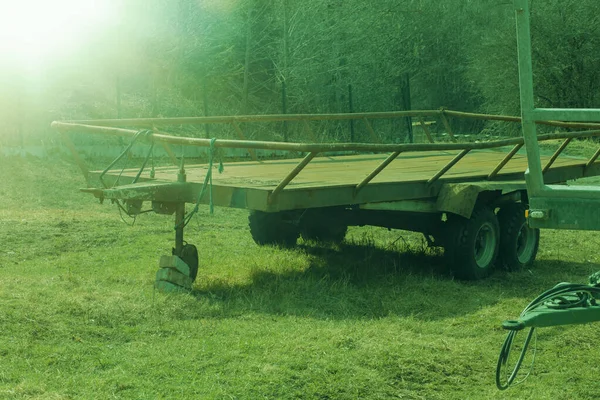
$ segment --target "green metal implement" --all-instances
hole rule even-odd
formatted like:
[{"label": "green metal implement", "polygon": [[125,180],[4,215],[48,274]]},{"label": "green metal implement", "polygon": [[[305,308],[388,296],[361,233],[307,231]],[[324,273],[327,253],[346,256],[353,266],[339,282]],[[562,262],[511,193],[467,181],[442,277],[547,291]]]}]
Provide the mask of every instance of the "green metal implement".
[{"label": "green metal implement", "polygon": [[568,187],[560,185],[546,185],[544,181],[544,171],[542,167],[536,129],[536,124],[554,120],[572,122],[595,123],[600,121],[600,109],[556,109],[536,108],[534,102],[531,37],[529,0],[514,0],[516,12],[521,108],[522,124],[523,135],[528,159],[528,170],[526,174],[526,178],[530,210],[528,216],[530,227],[539,228],[589,230],[600,230],[600,215],[598,211],[600,204],[600,187]]},{"label": "green metal implement", "polygon": [[[529,0],[514,0],[516,15],[517,30],[522,127],[525,147],[527,153],[528,169],[525,174],[529,201],[528,222],[531,227],[540,228],[586,230],[600,230],[600,187],[546,185],[544,178],[546,173],[556,158],[572,140],[566,139],[544,168],[542,167],[536,125],[555,120],[587,124],[600,121],[600,109],[558,109],[536,108],[534,102],[531,37]],[[510,331],[502,347],[496,369],[496,385],[501,391],[515,384],[536,328],[587,323],[600,321],[600,271],[590,277],[590,285],[562,283],[543,293],[531,302],[523,311],[518,319],[503,321],[503,328]],[[526,328],[530,328],[514,366],[508,367],[509,359],[518,333]],[[589,161],[585,168],[593,164],[600,155],[599,150]],[[521,381],[528,377],[528,373]]]},{"label": "green metal implement", "polygon": [[[509,331],[501,350],[496,369],[496,385],[501,390],[505,390],[515,383],[536,329],[542,327],[581,324],[600,321],[600,271],[591,276],[589,284],[581,284],[561,283],[541,294],[524,309],[518,319],[504,321],[502,327]],[[526,328],[529,328],[524,344],[514,365],[508,366],[510,358],[518,333]],[[523,380],[529,375],[528,373]]]},{"label": "green metal implement", "polygon": [[535,328],[579,324],[600,321],[600,286],[595,278],[596,274],[590,278],[591,283],[587,285],[582,284],[560,283],[553,288],[545,292],[527,306],[518,319],[504,321],[502,325],[505,330],[518,331],[527,328]]}]

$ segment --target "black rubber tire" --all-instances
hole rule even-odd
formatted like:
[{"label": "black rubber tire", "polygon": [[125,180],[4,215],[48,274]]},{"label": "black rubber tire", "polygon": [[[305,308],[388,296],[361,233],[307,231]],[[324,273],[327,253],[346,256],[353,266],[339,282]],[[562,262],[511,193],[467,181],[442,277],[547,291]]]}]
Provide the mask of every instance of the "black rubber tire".
[{"label": "black rubber tire", "polygon": [[283,212],[278,212],[270,213],[259,211],[251,211],[248,218],[250,230],[253,240],[259,245],[274,245],[284,247],[292,247],[296,245],[300,233],[297,225],[292,222],[291,216]]},{"label": "black rubber tire", "polygon": [[500,265],[507,270],[512,271],[516,271],[525,267],[532,265],[536,257],[539,248],[540,232],[538,228],[530,228],[525,217],[525,212],[528,207],[522,203],[511,203],[500,208],[497,214],[500,226],[500,242],[499,257]]},{"label": "black rubber tire", "polygon": [[190,278],[195,281],[198,271],[199,263],[198,256],[198,252],[196,246],[189,244],[185,244],[182,249],[180,257],[190,268]]},{"label": "black rubber tire", "polygon": [[455,215],[449,215],[447,235],[445,242],[445,253],[455,277],[464,280],[479,280],[488,276],[493,272],[498,254],[500,241],[500,230],[498,220],[493,210],[486,206],[477,206],[469,219]]},{"label": "black rubber tire", "polygon": [[342,243],[346,235],[348,228],[348,226],[333,222],[331,223],[308,223],[301,227],[301,233],[303,240],[310,240],[320,242],[333,243],[337,244]]}]

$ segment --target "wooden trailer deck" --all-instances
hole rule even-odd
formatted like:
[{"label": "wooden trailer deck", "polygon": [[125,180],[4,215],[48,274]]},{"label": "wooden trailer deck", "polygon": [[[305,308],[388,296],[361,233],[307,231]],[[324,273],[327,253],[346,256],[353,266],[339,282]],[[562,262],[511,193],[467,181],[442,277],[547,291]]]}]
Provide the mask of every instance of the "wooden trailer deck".
[{"label": "wooden trailer deck", "polygon": [[[213,167],[213,204],[219,206],[272,211],[343,205],[389,202],[402,200],[434,198],[438,195],[443,185],[449,183],[477,182],[499,190],[525,189],[524,173],[527,167],[527,159],[525,154],[515,154],[497,174],[493,173],[507,155],[507,151],[487,150],[472,150],[437,179],[436,176],[455,160],[461,151],[415,152],[400,154],[384,169],[363,187],[356,188],[366,177],[386,160],[389,154],[380,154],[316,157],[309,163],[275,197],[272,192],[303,159],[293,159],[262,161],[226,162],[222,174]],[[181,200],[194,203],[207,173],[207,165],[185,165],[187,185],[177,184],[178,167],[163,167],[155,169],[155,179],[150,179],[148,169],[141,176],[140,183],[104,190],[104,195],[110,198],[134,198],[146,200],[173,200],[175,196]],[[600,174],[600,168],[595,164],[586,167],[588,159],[562,156],[554,161],[545,173],[545,180],[549,183],[561,183],[574,179]],[[139,169],[123,170],[120,182],[125,184],[127,178],[134,178]],[[105,175],[105,179],[120,175],[122,170],[112,170]],[[542,164],[547,166],[552,156],[542,157]],[[205,194],[201,203],[208,203],[210,197]],[[101,171],[95,171],[91,176],[98,176]]]},{"label": "wooden trailer deck", "polygon": [[[185,185],[178,177],[178,167],[157,168],[155,178],[150,178],[148,168],[136,180],[139,170],[114,170],[105,172],[103,184],[97,180],[101,172],[89,172],[68,137],[70,132],[124,137],[130,140],[130,146],[139,140],[163,146],[174,164],[179,162],[169,146],[193,146],[209,148],[209,154],[218,149],[245,149],[254,161],[226,163],[224,172],[220,175],[214,167],[209,193],[213,196],[204,195],[199,203],[264,211],[275,211],[346,205],[353,205],[435,198],[451,184],[477,183],[489,190],[511,191],[525,189],[524,173],[528,166],[526,156],[523,152],[524,138],[517,137],[487,142],[459,143],[451,131],[447,117],[465,118],[519,123],[519,117],[463,113],[446,110],[426,110],[377,113],[278,115],[77,121],[52,123],[53,128],[59,131],[87,178],[89,191],[101,198],[127,200],[147,200],[165,203],[197,203],[207,171],[207,165],[185,165]],[[374,141],[367,143],[321,143],[316,140],[309,143],[271,142],[246,140],[238,123],[269,122],[287,122],[303,123],[305,130],[314,136],[309,122],[361,119],[372,133]],[[599,125],[571,122],[547,121],[543,123],[558,128],[580,128],[584,131],[538,135],[538,141],[561,141],[554,155],[540,157],[546,184],[556,184],[588,176],[600,175],[600,149],[589,159],[569,157],[562,153],[573,140],[600,136]],[[392,144],[375,143],[377,138],[369,120],[417,117],[422,123],[424,118],[438,118],[444,125],[448,134],[445,142],[435,142],[432,133],[424,129],[430,143]],[[159,127],[200,124],[230,124],[241,140],[176,136],[160,131]],[[255,151],[306,153],[303,159],[258,160]],[[327,158],[326,154],[355,154]]]}]

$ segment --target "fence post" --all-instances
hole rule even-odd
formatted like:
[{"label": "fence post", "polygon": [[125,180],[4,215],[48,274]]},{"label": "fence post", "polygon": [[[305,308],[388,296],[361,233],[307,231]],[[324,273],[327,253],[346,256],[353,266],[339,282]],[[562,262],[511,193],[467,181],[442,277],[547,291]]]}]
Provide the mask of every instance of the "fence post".
[{"label": "fence post", "polygon": [[[286,87],[286,83],[284,79],[282,82],[282,114],[287,114],[287,100]],[[288,142],[287,121],[283,121],[283,134],[284,142]]]},{"label": "fence post", "polygon": [[[349,113],[353,113],[354,112],[353,103],[353,91],[352,86],[350,83],[348,86]],[[354,120],[352,119],[349,120],[350,126],[350,142],[353,143],[355,142]]]},{"label": "fence post", "polygon": [[[408,111],[412,110],[411,99],[410,77],[409,73],[404,73],[401,86],[401,96],[404,110]],[[414,141],[412,125],[412,117],[406,117],[407,132],[409,143],[413,143]]]},{"label": "fence post", "polygon": [[[208,105],[207,82],[206,76],[204,76],[203,81],[203,90],[202,88],[203,96],[203,106],[204,116],[207,117],[208,115],[209,110]],[[209,139],[210,135],[210,128],[209,124],[204,124],[205,132],[205,138]]]},{"label": "fence post", "polygon": [[116,78],[116,105],[117,117],[119,120],[122,116],[121,105],[121,81],[120,74],[118,74]]},{"label": "fence post", "polygon": [[152,77],[152,83],[151,87],[152,93],[152,106],[151,113],[152,117],[156,117],[160,114],[159,107],[160,109],[160,104],[158,91],[156,79],[156,72],[153,72]]}]

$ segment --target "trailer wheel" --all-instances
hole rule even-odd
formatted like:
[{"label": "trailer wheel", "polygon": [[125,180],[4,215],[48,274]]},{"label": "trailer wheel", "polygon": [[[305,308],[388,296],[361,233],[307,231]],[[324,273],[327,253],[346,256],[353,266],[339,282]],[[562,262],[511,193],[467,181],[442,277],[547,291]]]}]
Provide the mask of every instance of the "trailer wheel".
[{"label": "trailer wheel", "polygon": [[198,252],[196,246],[189,244],[185,244],[182,249],[180,257],[190,268],[190,277],[194,282],[197,276],[199,263],[198,258]]},{"label": "trailer wheel", "polygon": [[510,271],[514,271],[530,265],[535,261],[539,246],[540,233],[539,229],[530,228],[525,217],[526,205],[522,203],[512,203],[502,207],[498,213],[498,218],[500,226],[500,244],[499,259],[503,267]]},{"label": "trailer wheel", "polygon": [[491,274],[498,254],[500,239],[499,222],[493,210],[485,206],[479,206],[474,210],[470,219],[450,214],[448,221],[449,227],[447,240],[445,244],[445,253],[448,258],[455,277],[466,280],[472,280],[483,279]]},{"label": "trailer wheel", "polygon": [[269,213],[260,211],[251,211],[248,218],[250,230],[253,240],[259,245],[274,245],[284,247],[293,247],[296,243],[300,233],[298,228],[289,217],[286,213],[280,212]]}]

